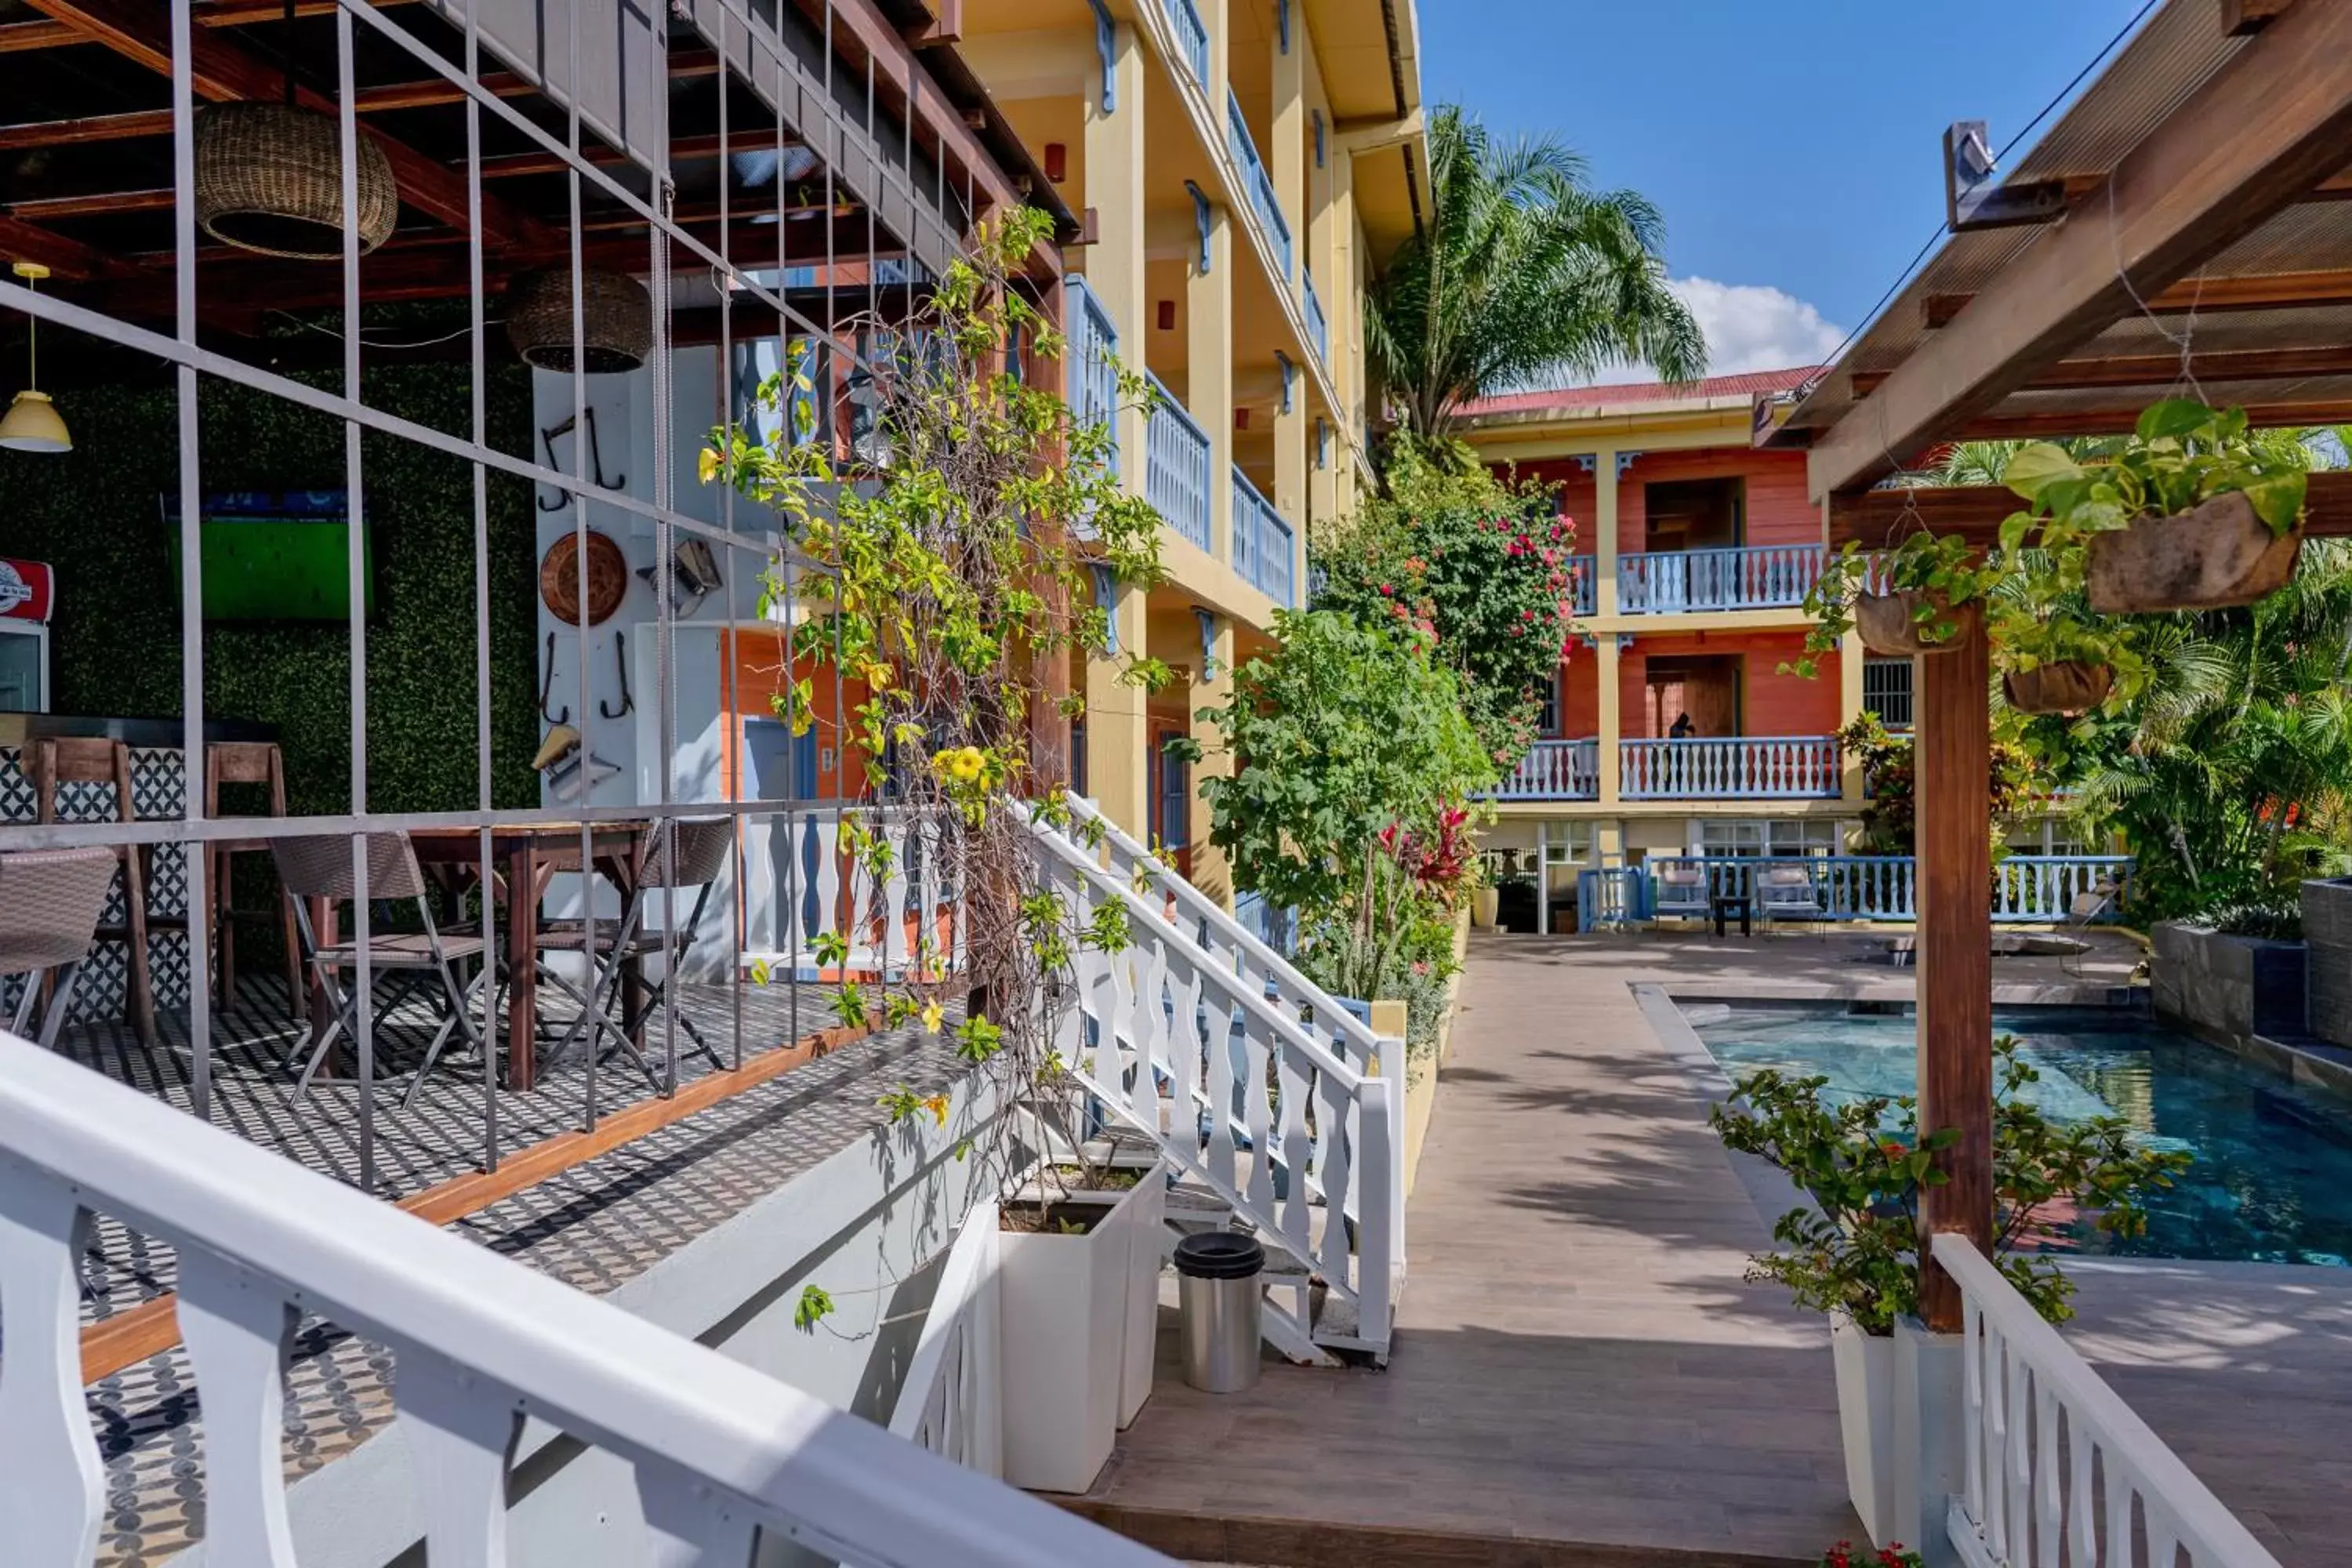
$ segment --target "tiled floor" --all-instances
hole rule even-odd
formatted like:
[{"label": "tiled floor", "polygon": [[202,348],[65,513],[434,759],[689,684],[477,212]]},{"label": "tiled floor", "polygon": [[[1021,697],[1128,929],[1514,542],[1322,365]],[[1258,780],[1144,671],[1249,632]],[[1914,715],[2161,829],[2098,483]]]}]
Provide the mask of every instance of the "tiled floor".
[{"label": "tiled floor", "polygon": [[[917,1030],[866,1038],[780,1075],[455,1222],[457,1231],[594,1294],[613,1289],[863,1135],[881,1122],[880,1093],[904,1081],[924,1091],[945,1084],[957,1067],[945,1043]],[[88,1391],[111,1493],[99,1563],[128,1568],[161,1563],[202,1535],[201,1413],[184,1352],[175,1348],[101,1380]],[[315,1319],[302,1325],[289,1373],[287,1449],[289,1475],[311,1471],[354,1448],[392,1418],[390,1356]],[[249,1026],[251,1045],[215,1056],[215,1120],[286,1154],[351,1179],[356,1091],[330,1089],[299,1112],[288,1104],[265,1023],[284,1012],[280,1001],[224,1022],[225,1039]],[[397,1197],[478,1167],[482,1136],[479,1071],[468,1064],[434,1078],[411,1111],[380,1106],[375,1140],[383,1190]],[[93,1321],[171,1289],[175,1271],[170,1250],[102,1218],[89,1267],[84,1316]],[[585,1075],[577,1059],[530,1094],[498,1093],[498,1140],[507,1152],[583,1124]],[[77,1029],[65,1048],[185,1106],[187,1060],[168,1046],[147,1051],[117,1026]],[[829,1025],[833,1016],[813,987],[796,1000],[782,986],[744,992],[747,1055]],[[715,1042],[726,1042],[734,997],[715,988],[687,993],[683,1004]],[[610,1062],[603,1069],[605,1114],[649,1092]],[[164,1016],[165,1041],[184,1041],[184,1018]],[[400,1062],[402,1019],[384,1046],[388,1063]]]}]

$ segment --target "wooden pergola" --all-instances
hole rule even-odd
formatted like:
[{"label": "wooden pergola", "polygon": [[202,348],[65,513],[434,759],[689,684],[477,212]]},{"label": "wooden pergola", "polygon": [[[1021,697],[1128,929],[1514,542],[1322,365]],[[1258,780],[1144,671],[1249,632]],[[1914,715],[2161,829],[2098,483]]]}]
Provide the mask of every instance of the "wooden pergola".
[{"label": "wooden pergola", "polygon": [[[1953,440],[2127,432],[2147,405],[2172,395],[2242,406],[2259,426],[2352,422],[2352,0],[2168,0],[1998,187],[2000,226],[1961,226],[1832,368],[1793,399],[1758,406],[1757,443],[1807,449],[1811,492],[1827,506],[1831,542],[1876,548],[1919,528],[1988,543],[2018,500],[2002,488],[1909,489],[1904,476]],[[1915,682],[1919,870],[1919,1119],[1923,1129],[1959,1128],[1962,1138],[1938,1158],[1951,1181],[1925,1192],[1923,1226],[1963,1233],[1991,1256],[1990,671],[1985,637],[1970,625],[1958,648],[1919,660]],[[2352,473],[2313,476],[2307,532],[2352,536]],[[1923,1281],[1922,1311],[1931,1330],[1960,1328],[1958,1289],[1931,1264]]]}]

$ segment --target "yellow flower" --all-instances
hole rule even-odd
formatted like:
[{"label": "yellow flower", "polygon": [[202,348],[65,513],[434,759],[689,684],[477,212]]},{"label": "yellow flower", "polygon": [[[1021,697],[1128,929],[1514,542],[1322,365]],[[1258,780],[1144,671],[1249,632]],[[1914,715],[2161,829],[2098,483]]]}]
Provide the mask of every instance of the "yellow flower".
[{"label": "yellow flower", "polygon": [[954,756],[950,767],[954,777],[960,781],[968,783],[979,778],[984,770],[987,760],[978,748],[967,745]]},{"label": "yellow flower", "polygon": [[921,1102],[933,1115],[937,1125],[943,1128],[946,1122],[950,1103],[948,1096],[942,1093],[929,1097]]},{"label": "yellow flower", "polygon": [[698,468],[699,481],[706,485],[712,483],[718,475],[722,459],[719,453],[716,449],[707,447],[698,453]]},{"label": "yellow flower", "polygon": [[942,1004],[935,999],[927,1004],[921,1011],[921,1017],[927,1032],[938,1034],[943,1026],[944,1011]]},{"label": "yellow flower", "polygon": [[943,748],[934,752],[931,760],[935,770],[943,773],[947,772],[951,767],[955,754],[951,750]]}]

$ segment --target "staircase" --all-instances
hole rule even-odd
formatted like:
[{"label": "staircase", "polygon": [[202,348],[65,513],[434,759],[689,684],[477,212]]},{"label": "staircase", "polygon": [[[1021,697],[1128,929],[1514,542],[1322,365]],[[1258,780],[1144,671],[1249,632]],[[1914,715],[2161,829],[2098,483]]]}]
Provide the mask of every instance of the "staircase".
[{"label": "staircase", "polygon": [[1267,1249],[1265,1337],[1283,1355],[1303,1363],[1333,1364],[1341,1352],[1384,1363],[1405,1264],[1402,1131],[1404,1041],[1381,1038],[1214,902],[1075,797],[1066,827],[1034,821],[1047,876],[1085,928],[1107,904],[1123,910],[1131,943],[1119,952],[1084,950],[1076,956],[1077,1006],[1066,1016],[1060,1055],[1097,1101],[1108,1130],[1095,1152],[1120,1163],[1163,1158],[1177,1173],[1166,1210],[1171,1234],[1229,1227],[1251,1231]]}]

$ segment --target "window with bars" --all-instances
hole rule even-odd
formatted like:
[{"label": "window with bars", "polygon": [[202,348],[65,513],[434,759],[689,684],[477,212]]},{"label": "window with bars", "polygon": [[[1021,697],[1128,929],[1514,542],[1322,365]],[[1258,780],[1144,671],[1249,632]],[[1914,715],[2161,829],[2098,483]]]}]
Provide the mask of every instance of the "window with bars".
[{"label": "window with bars", "polygon": [[1866,657],[1864,667],[1863,708],[1877,714],[1885,726],[1891,730],[1907,730],[1913,726],[1913,670],[1911,659]]}]

